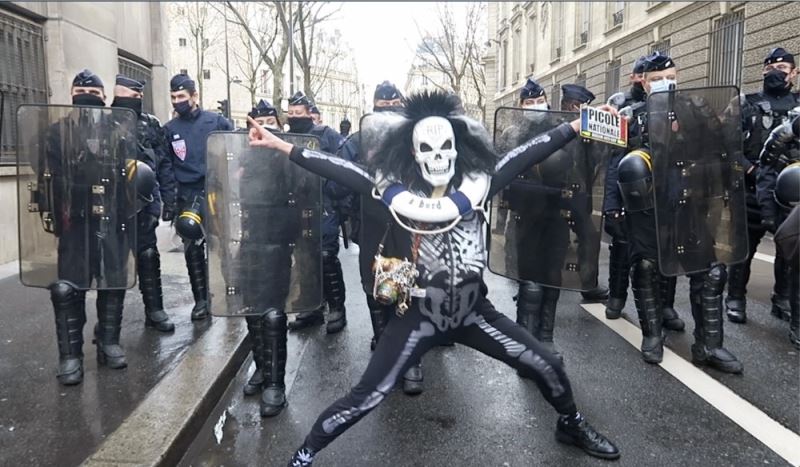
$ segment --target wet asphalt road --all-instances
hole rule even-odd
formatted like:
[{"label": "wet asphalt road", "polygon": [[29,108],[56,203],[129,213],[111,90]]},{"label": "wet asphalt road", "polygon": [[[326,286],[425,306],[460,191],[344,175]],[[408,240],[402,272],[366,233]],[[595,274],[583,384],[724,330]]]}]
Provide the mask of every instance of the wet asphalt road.
[{"label": "wet asphalt road", "polygon": [[92,330],[96,322],[95,293],[87,294],[87,322],[84,328],[84,380],[81,385],[70,387],[60,386],[55,378],[58,360],[53,313],[48,290],[22,287],[16,275],[0,281],[0,407],[0,466],[53,465],[66,466],[79,464],[123,421],[162,377],[174,367],[190,344],[205,332],[211,323],[191,324],[189,314],[193,303],[182,252],[168,252],[172,248],[170,231],[163,225],[158,231],[162,261],[162,273],[166,308],[176,326],[175,334],[163,334],[144,328],[144,312],[138,287],[127,292],[126,297],[121,343],[125,349],[129,367],[120,371],[97,366]]},{"label": "wet asphalt road", "polygon": [[[520,379],[514,371],[470,349],[460,346],[435,349],[424,357],[426,391],[413,399],[396,390],[374,411],[317,456],[315,466],[518,466],[545,465],[576,466],[605,464],[554,442],[555,414],[531,382]],[[580,307],[580,295],[562,292],[556,323],[556,343],[564,354],[578,405],[590,422],[616,442],[622,450],[621,466],[678,465],[726,466],[787,465],[784,460],[661,368],[645,364],[635,348]],[[365,299],[358,283],[355,251],[341,253],[348,290],[349,325],[344,332],[328,337],[321,328],[290,335],[287,374],[289,407],[275,419],[260,419],[257,397],[244,397],[241,388],[251,369],[244,366],[185,455],[182,466],[284,466],[294,449],[300,445],[318,414],[356,382],[368,362],[371,333]],[[787,342],[788,323],[773,319],[767,306],[772,282],[772,264],[755,260],[750,287],[749,320],[746,325],[725,324],[726,346],[745,364],[744,376],[725,375],[709,369],[705,372],[796,433],[800,433],[800,376],[798,352]],[[687,325],[687,333],[669,335],[668,346],[688,361],[693,325],[688,303],[688,279],[680,278],[675,305]],[[497,308],[514,318],[515,283],[488,273],[489,295]],[[631,297],[625,311],[626,320],[636,321]],[[768,241],[759,248],[764,254],[775,254]],[[601,282],[608,267],[601,266]]]}]

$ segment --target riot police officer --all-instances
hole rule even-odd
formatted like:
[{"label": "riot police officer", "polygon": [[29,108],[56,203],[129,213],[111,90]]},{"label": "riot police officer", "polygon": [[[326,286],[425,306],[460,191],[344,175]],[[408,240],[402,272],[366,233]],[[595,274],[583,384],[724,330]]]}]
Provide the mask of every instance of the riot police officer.
[{"label": "riot police officer", "polygon": [[[679,257],[679,261],[696,261],[703,264],[705,271],[689,273],[691,307],[695,325],[692,361],[699,365],[707,365],[728,373],[742,373],[743,367],[733,354],[723,347],[722,293],[726,277],[725,265],[715,260],[711,234],[701,222],[688,224],[689,220],[681,216],[695,214],[691,209],[704,210],[706,201],[696,196],[693,201],[696,205],[686,205],[674,199],[657,200],[658,188],[653,181],[653,167],[657,165],[668,167],[661,177],[674,182],[676,186],[668,187],[673,194],[691,193],[691,187],[681,185],[684,176],[703,177],[701,160],[684,172],[679,164],[669,164],[669,160],[659,161],[650,157],[658,150],[660,157],[674,156],[694,162],[693,156],[705,157],[704,148],[691,148],[686,141],[697,144],[701,140],[709,146],[708,151],[718,151],[717,146],[735,134],[724,134],[717,116],[707,110],[701,100],[670,94],[660,94],[660,100],[669,102],[669,112],[661,112],[657,124],[649,120],[643,112],[634,115],[633,130],[641,141],[642,149],[633,150],[620,161],[618,169],[618,183],[626,211],[626,226],[629,232],[632,288],[643,335],[641,350],[643,358],[647,363],[660,363],[663,357],[662,306],[659,267],[659,249],[663,240]],[[673,90],[677,84],[676,65],[670,57],[655,52],[645,60],[643,85],[648,95]],[[677,211],[665,211],[669,219],[682,225],[672,225],[671,235],[664,239],[658,237],[665,235],[660,222],[655,216],[657,202],[673,207]],[[686,235],[692,239],[692,248],[702,248],[687,256],[682,254]],[[664,137],[672,137],[678,146],[664,146]],[[668,115],[678,115],[672,123],[662,121]],[[649,108],[653,99],[652,95],[648,100]]]},{"label": "riot police officer", "polygon": [[[165,125],[167,141],[169,142],[170,155],[177,184],[177,211],[179,215],[176,221],[176,230],[183,236],[185,258],[195,304],[191,313],[191,319],[195,321],[206,320],[209,316],[207,297],[207,272],[205,242],[199,230],[198,216],[202,216],[203,206],[205,202],[206,144],[208,134],[214,131],[233,131],[233,125],[221,115],[204,110],[199,107],[199,97],[193,80],[187,74],[177,74],[170,80],[170,92],[173,108],[177,115]],[[165,208],[163,216],[164,221],[172,221],[176,213]]]},{"label": "riot police officer", "polygon": [[317,104],[312,103],[309,110],[313,123],[318,126],[323,125],[322,120],[321,113],[319,109],[316,105]]},{"label": "riot police officer", "polygon": [[[78,111],[81,115],[78,119],[92,118],[96,120],[75,123],[69,115],[47,133],[45,172],[40,174],[40,190],[51,189],[51,193],[42,193],[39,202],[44,224],[53,224],[50,230],[58,240],[58,279],[49,286],[55,317],[59,356],[58,381],[64,385],[81,384],[83,377],[83,327],[86,321],[85,296],[93,281],[98,282],[97,303],[98,323],[94,330],[98,363],[117,370],[127,367],[126,355],[119,343],[127,274],[126,267],[128,246],[125,233],[128,213],[120,212],[114,200],[126,195],[104,181],[119,173],[116,160],[109,168],[107,157],[119,143],[110,141],[116,122],[104,115],[96,119],[83,111]],[[71,89],[72,105],[91,107],[104,107],[106,97],[102,80],[88,69],[75,75]],[[54,213],[50,222],[45,219],[45,209]],[[91,207],[82,204],[92,198]],[[44,208],[44,203],[53,203],[49,208]],[[83,154],[79,160],[75,159],[77,153]],[[69,133],[70,139],[65,139],[64,133]],[[135,150],[131,145],[130,154]]]},{"label": "riot police officer", "polygon": [[[764,145],[759,160],[760,164],[757,180],[757,193],[759,204],[769,212],[776,214],[776,222],[780,229],[776,230],[776,243],[779,247],[780,230],[797,230],[797,225],[787,225],[790,221],[789,212],[800,204],[800,116],[794,116],[793,121],[788,121],[773,130]],[[793,345],[800,348],[800,262],[796,255],[796,248],[793,256],[777,247],[776,256],[783,257],[787,265],[790,313],[790,329],[789,338]]]},{"label": "riot police officer", "polygon": [[[767,231],[774,233],[778,224],[779,210],[772,197],[768,197],[760,206],[756,192],[756,181],[758,174],[758,157],[771,130],[784,122],[789,111],[800,104],[800,93],[791,92],[792,82],[798,73],[793,56],[783,48],[779,47],[770,51],[764,60],[762,91],[744,96],[746,103],[743,108],[744,130],[747,136],[744,148],[745,159],[743,163],[746,175],[745,179],[747,188],[749,255],[745,262],[731,266],[728,281],[728,293],[725,301],[728,320],[737,323],[745,323],[747,318],[746,311],[746,286],[749,279],[752,261],[760,241]],[[773,315],[785,319],[789,316],[789,287],[785,261],[776,254],[774,265],[774,275],[775,281],[771,299]]]},{"label": "riot police officer", "polygon": [[175,182],[170,158],[167,153],[165,133],[158,118],[142,111],[142,100],[145,84],[122,75],[117,75],[112,107],[127,108],[137,113],[138,160],[147,164],[157,175],[157,184],[151,195],[152,201],[137,215],[137,269],[146,318],[145,325],[162,332],[174,332],[174,326],[164,309],[160,265],[160,256],[157,247],[156,229],[161,213],[162,202],[166,211],[174,211]]},{"label": "riot police officer", "polygon": [[[349,197],[350,191],[330,181],[326,181],[323,190],[324,207],[323,226],[323,289],[329,312],[326,332],[330,334],[340,332],[346,325],[345,288],[341,264],[338,257],[339,247],[340,213],[335,209],[334,202]],[[332,154],[337,152],[344,140],[336,131],[327,126],[314,124],[312,111],[313,103],[303,93],[299,91],[289,99],[288,114],[288,121],[291,133],[310,134],[319,138],[321,150]],[[323,308],[316,310],[299,313],[293,322],[289,323],[289,330],[300,330],[324,322]]]},{"label": "riot police officer", "polygon": [[347,138],[349,136],[351,129],[352,126],[350,121],[346,116],[341,120],[340,125],[340,133],[342,137]]},{"label": "riot police officer", "polygon": [[[359,243],[359,261],[361,281],[367,300],[373,332],[371,347],[373,351],[383,331],[393,314],[393,307],[381,305],[373,296],[373,286],[374,274],[372,270],[373,261],[391,218],[383,203],[370,198],[354,196],[352,210],[355,214],[352,224],[352,235]],[[388,81],[384,81],[376,86],[373,96],[373,112],[400,112],[403,107],[403,95],[395,85]],[[421,363],[416,363],[404,374],[402,389],[405,394],[418,396],[423,390],[424,377]],[[360,150],[360,133],[358,132],[349,136],[338,152],[340,157],[363,165],[367,162]]]}]

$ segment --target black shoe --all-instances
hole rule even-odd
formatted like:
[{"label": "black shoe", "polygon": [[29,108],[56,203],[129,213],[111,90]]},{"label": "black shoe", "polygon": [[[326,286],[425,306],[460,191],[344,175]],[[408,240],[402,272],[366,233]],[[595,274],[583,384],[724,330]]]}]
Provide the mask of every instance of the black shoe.
[{"label": "black shoe", "polygon": [[347,325],[346,312],[344,308],[334,309],[329,312],[327,321],[326,330],[326,334],[333,334],[341,332]]},{"label": "black shoe", "polygon": [[663,360],[663,339],[659,336],[643,336],[641,347],[641,354],[645,362],[653,364],[660,364]]},{"label": "black shoe", "polygon": [[112,369],[123,369],[127,367],[127,361],[123,350],[120,345],[107,345],[97,343],[97,359],[99,364],[104,365]]},{"label": "black shoe", "polygon": [[726,309],[726,313],[729,321],[738,324],[745,324],[747,320],[746,311],[746,303],[744,298],[736,298],[728,296],[725,301]]},{"label": "black shoe", "polygon": [[577,420],[570,420],[571,416],[562,416],[558,418],[556,433],[556,438],[559,442],[579,447],[586,453],[594,457],[610,460],[615,460],[620,457],[620,453],[617,447],[608,439],[599,433],[580,416]]},{"label": "black shoe", "polygon": [[57,375],[57,378],[60,384],[67,386],[76,385],[82,383],[83,375],[82,358],[76,358],[64,358],[59,360],[59,367]]},{"label": "black shoe", "polygon": [[288,323],[288,329],[294,331],[301,330],[306,328],[324,323],[324,317],[322,309],[318,309],[312,311],[302,312],[297,315],[294,321]]},{"label": "black shoe", "polygon": [[609,289],[603,286],[599,286],[589,291],[581,292],[581,293],[585,302],[597,302],[605,300],[609,297]]},{"label": "black shoe", "polygon": [[197,302],[193,308],[190,316],[192,321],[201,321],[206,319],[210,317],[206,300],[202,300]]},{"label": "black shoe", "polygon": [[665,329],[677,332],[681,332],[685,330],[685,325],[684,321],[680,318],[674,308],[666,306],[662,308],[662,325]]},{"label": "black shoe", "polygon": [[169,333],[174,332],[175,328],[169,317],[164,310],[158,310],[150,313],[146,312],[145,328],[153,328],[160,332]]},{"label": "black shoe", "polygon": [[261,395],[260,406],[260,415],[263,417],[273,417],[279,414],[287,404],[284,387],[269,387],[264,389]]},{"label": "black shoe", "polygon": [[725,373],[734,374],[741,374],[743,371],[743,366],[734,355],[724,348],[708,349],[701,346],[696,343],[692,347],[692,363],[699,366],[703,365],[711,367]]},{"label": "black shoe", "polygon": [[785,296],[776,295],[774,292],[771,297],[772,304],[771,313],[775,317],[785,321],[789,321],[791,315],[789,298]]},{"label": "black shoe", "polygon": [[243,392],[245,396],[250,396],[258,394],[262,391],[262,387],[264,380],[263,373],[261,369],[257,368],[249,379],[247,383],[243,386]]},{"label": "black shoe", "polygon": [[610,297],[605,310],[605,314],[606,318],[612,320],[620,318],[622,314],[622,311],[625,305],[626,300],[622,298]]},{"label": "black shoe", "polygon": [[302,447],[296,451],[288,463],[287,467],[311,467],[315,453],[306,447]]},{"label": "black shoe", "polygon": [[421,364],[417,364],[409,368],[403,376],[403,392],[407,395],[418,395],[422,393],[424,389],[423,383],[424,379]]}]

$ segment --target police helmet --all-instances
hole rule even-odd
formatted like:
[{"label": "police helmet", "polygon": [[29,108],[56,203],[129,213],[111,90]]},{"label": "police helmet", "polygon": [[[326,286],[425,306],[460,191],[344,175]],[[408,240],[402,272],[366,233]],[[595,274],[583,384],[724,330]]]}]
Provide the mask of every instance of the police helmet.
[{"label": "police helmet", "polygon": [[774,196],[778,204],[785,208],[790,209],[800,204],[800,162],[795,162],[784,168],[777,177],[776,186],[774,192]]},{"label": "police helmet", "polygon": [[184,239],[192,241],[201,240],[204,236],[202,224],[202,198],[198,196],[194,200],[191,206],[181,212],[175,222],[175,228],[177,233]]},{"label": "police helmet", "polygon": [[632,151],[621,159],[618,166],[618,184],[623,199],[625,210],[629,212],[634,212],[652,209],[654,204],[653,191],[652,167],[650,154],[646,151],[641,149]]},{"label": "police helmet", "polygon": [[133,183],[136,191],[136,198],[134,202],[136,207],[136,212],[140,211],[148,204],[154,201],[153,193],[157,185],[156,177],[154,171],[144,162],[129,158],[126,162],[127,178],[129,183]]}]

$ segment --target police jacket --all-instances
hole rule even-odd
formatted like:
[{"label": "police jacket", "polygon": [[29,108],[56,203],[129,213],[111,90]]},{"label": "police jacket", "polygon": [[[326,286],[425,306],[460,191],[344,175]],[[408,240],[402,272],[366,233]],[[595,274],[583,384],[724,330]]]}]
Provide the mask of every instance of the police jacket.
[{"label": "police jacket", "polygon": [[175,193],[176,187],[175,178],[172,168],[172,157],[169,150],[165,131],[160,122],[154,115],[143,113],[138,118],[137,127],[138,159],[148,165],[155,172],[158,183],[153,192],[153,201],[144,210],[159,217],[161,210],[161,201],[168,205],[173,205],[175,201]]},{"label": "police jacket", "polygon": [[200,185],[204,183],[206,171],[206,147],[208,134],[214,131],[233,131],[233,125],[221,115],[200,109],[196,109],[185,117],[178,116],[169,121],[165,126],[175,181],[181,184]]},{"label": "police jacket", "polygon": [[608,161],[608,165],[606,170],[603,206],[603,213],[615,211],[622,211],[624,206],[620,191],[617,184],[618,180],[618,165],[622,158],[630,151],[645,147],[646,142],[642,131],[645,123],[646,111],[646,94],[631,89],[625,92],[626,100],[623,107],[631,107],[633,115],[628,127],[629,141],[628,148],[613,151]]}]

